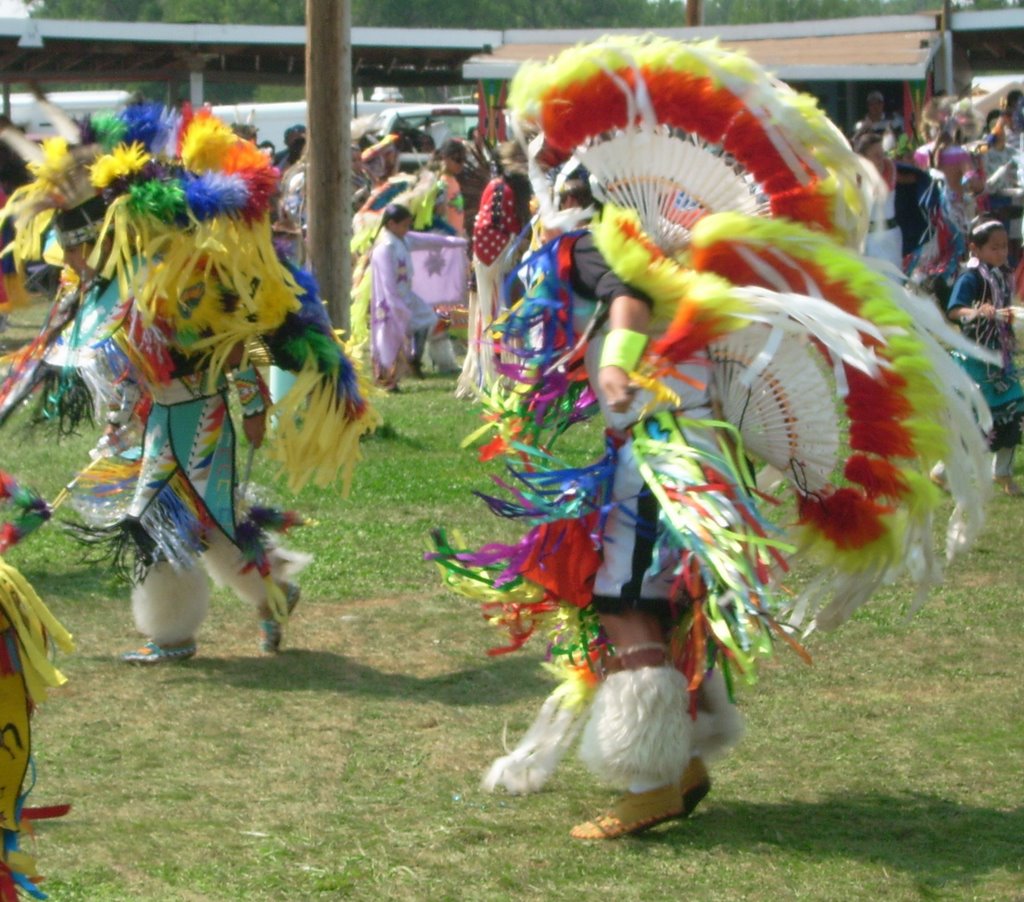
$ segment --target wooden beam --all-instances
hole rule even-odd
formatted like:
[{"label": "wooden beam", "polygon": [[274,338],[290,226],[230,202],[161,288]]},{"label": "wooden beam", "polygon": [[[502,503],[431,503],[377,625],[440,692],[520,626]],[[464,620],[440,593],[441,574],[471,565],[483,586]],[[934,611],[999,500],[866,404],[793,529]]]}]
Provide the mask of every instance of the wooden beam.
[{"label": "wooden beam", "polygon": [[349,109],[351,100],[351,27],[349,0],[306,0],[307,43],[306,64],[306,91],[309,129],[306,146],[308,167],[305,180],[308,216],[308,242],[313,272],[319,283],[333,325],[348,333],[351,268],[349,248],[351,241],[351,196],[349,148],[351,133],[348,115],[341,115],[341,111]]}]

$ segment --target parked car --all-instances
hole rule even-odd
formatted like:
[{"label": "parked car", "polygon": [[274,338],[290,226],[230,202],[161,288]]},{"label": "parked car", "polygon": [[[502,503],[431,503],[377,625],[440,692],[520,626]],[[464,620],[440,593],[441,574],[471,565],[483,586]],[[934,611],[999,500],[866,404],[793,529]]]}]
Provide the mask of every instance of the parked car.
[{"label": "parked car", "polygon": [[478,106],[474,104],[405,104],[376,112],[369,120],[365,133],[382,136],[393,133],[400,135],[400,165],[403,170],[409,171],[417,169],[429,160],[433,152],[451,137],[470,139],[478,125]]},{"label": "parked car", "polygon": [[403,101],[403,96],[399,87],[389,86],[376,86],[373,90],[369,100],[377,102],[399,102]]}]

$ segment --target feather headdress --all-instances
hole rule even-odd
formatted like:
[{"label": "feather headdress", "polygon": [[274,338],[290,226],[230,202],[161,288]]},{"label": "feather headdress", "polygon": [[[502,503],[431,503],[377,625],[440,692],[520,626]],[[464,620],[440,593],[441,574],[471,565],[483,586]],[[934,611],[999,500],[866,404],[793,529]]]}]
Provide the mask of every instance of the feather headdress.
[{"label": "feather headdress", "polygon": [[574,154],[590,173],[602,200],[637,210],[646,233],[668,254],[684,248],[694,224],[710,212],[729,211],[794,218],[855,244],[862,233],[864,201],[859,184],[860,162],[850,154],[845,139],[809,96],[797,93],[768,75],[745,56],[719,48],[716,42],[682,43],[654,37],[638,38],[615,36],[569,50],[547,64],[527,63],[520,70],[508,96],[516,132],[541,131],[532,146],[533,168],[543,218],[558,221],[541,173],[544,164],[559,163]]},{"label": "feather headdress", "polygon": [[934,140],[944,134],[957,143],[966,142],[976,138],[981,129],[981,121],[969,98],[960,98],[944,96],[932,98],[922,110],[922,122],[927,140]]},{"label": "feather headdress", "polygon": [[35,259],[50,218],[39,213],[63,208],[59,188],[73,170],[77,184],[87,172],[90,196],[101,198],[105,207],[89,264],[105,278],[118,278],[122,297],[131,298],[142,327],[159,318],[161,329],[184,340],[191,353],[205,354],[211,385],[227,367],[237,347],[269,347],[283,354],[282,366],[301,375],[279,409],[276,451],[296,488],[311,478],[324,485],[340,473],[346,485],[358,453],[358,437],[373,427],[375,416],[365,401],[359,378],[332,329],[312,278],[283,262],[273,244],[269,218],[280,175],[266,154],[205,108],[194,112],[188,104],[174,110],[155,103],[140,103],[115,113],[100,113],[76,125],[80,143],[71,146],[64,137],[46,142],[33,166],[36,179],[13,194],[2,216],[13,216],[19,229],[13,252],[20,259]]}]

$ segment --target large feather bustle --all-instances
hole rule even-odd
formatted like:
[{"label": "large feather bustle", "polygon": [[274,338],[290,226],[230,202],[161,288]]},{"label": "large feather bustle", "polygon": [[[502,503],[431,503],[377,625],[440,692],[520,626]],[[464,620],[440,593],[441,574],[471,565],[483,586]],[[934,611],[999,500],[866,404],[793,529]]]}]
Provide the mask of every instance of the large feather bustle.
[{"label": "large feather bustle", "polygon": [[[722,144],[768,196],[773,212],[797,218],[836,233],[844,241],[856,246],[863,234],[866,203],[859,177],[861,167],[841,134],[809,97],[798,94],[771,78],[744,56],[724,51],[714,43],[681,43],[653,37],[635,38],[616,36],[565,52],[549,63],[524,66],[511,88],[509,102],[520,132],[539,127],[545,144],[564,156],[574,153],[589,168],[588,155],[604,144],[615,146],[630,136],[667,127],[689,134],[710,156],[719,153],[713,148]],[[679,182],[684,192],[696,183],[677,169],[666,167],[648,174]],[[619,166],[627,166],[633,157],[624,147],[619,157]]]},{"label": "large feather bustle", "polygon": [[901,571],[905,562],[919,572],[913,576],[925,586],[936,583],[941,572],[930,551],[930,522],[941,497],[927,479],[927,470],[940,458],[955,475],[954,498],[958,502],[948,529],[947,553],[959,551],[980,526],[981,504],[975,504],[973,516],[964,516],[971,499],[983,500],[988,489],[987,464],[982,427],[988,420],[975,386],[956,367],[945,348],[960,345],[963,340],[890,281],[870,270],[853,254],[796,225],[723,216],[706,219],[694,234],[693,265],[742,282],[809,291],[872,323],[884,333],[884,343],[865,335],[884,365],[873,375],[846,366],[841,396],[849,423],[847,441],[852,454],[834,489],[805,496],[801,501],[801,541],[851,578],[838,582],[834,602],[822,611],[818,624],[836,625],[871,594],[863,587]]},{"label": "large feather bustle", "polygon": [[650,357],[681,361],[698,348],[758,321],[814,338],[830,366],[848,423],[845,443],[851,461],[847,469],[831,474],[834,485],[807,493],[806,474],[799,470],[800,524],[796,531],[803,548],[850,575],[821,621],[837,623],[852,610],[872,593],[856,580],[872,585],[904,569],[904,562],[916,562],[921,585],[935,584],[940,576],[925,528],[941,498],[924,475],[935,461],[948,458],[957,474],[957,508],[949,528],[948,550],[960,549],[978,529],[980,513],[967,518],[968,500],[986,487],[984,445],[978,423],[986,418],[976,390],[962,374],[957,374],[943,345],[961,342],[952,331],[932,322],[922,329],[904,293],[827,237],[796,224],[733,214],[711,215],[696,225],[689,269],[664,255],[639,229],[636,215],[612,208],[595,230],[595,239],[619,276],[653,298],[656,314],[676,303],[674,321],[650,349]]},{"label": "large feather bustle", "polygon": [[[962,436],[948,434],[936,421],[945,413],[958,412],[960,422],[973,422],[983,408],[969,379],[965,375],[946,383],[946,347],[963,347],[963,340],[936,317],[927,317],[926,305],[863,264],[858,256],[793,223],[747,219],[726,215],[705,220],[695,235],[692,263],[701,270],[778,290],[779,282],[768,284],[768,272],[792,291],[818,294],[847,312],[867,322],[884,334],[883,342],[866,334],[865,339],[888,364],[893,374],[871,382],[862,393],[850,392],[848,406],[863,398],[861,410],[866,414],[876,407],[875,420],[896,419],[908,433],[914,454],[927,464],[954,454]],[[759,271],[748,267],[746,252],[753,252],[766,267]],[[969,448],[980,446],[976,427],[969,430]],[[887,395],[894,406],[878,407]]]}]

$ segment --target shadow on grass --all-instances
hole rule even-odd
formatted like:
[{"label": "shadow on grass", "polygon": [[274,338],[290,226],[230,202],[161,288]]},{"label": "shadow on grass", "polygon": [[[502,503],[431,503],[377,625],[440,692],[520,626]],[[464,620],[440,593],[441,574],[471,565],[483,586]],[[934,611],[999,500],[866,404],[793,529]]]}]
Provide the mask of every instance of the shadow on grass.
[{"label": "shadow on grass", "polygon": [[482,662],[480,666],[429,676],[383,671],[333,652],[290,649],[276,657],[222,658],[199,656],[180,667],[181,680],[193,679],[188,672],[197,670],[239,688],[288,691],[321,691],[368,697],[431,701],[456,706],[487,706],[504,704],[522,698],[542,699],[555,685],[543,675],[534,659],[506,657]]},{"label": "shadow on grass", "polygon": [[393,444],[403,446],[415,450],[423,450],[428,446],[424,441],[401,432],[386,418],[374,431],[361,439],[362,442],[370,444]]},{"label": "shadow on grass", "polygon": [[74,563],[73,569],[63,570],[57,568],[68,565],[64,559],[49,563],[34,561],[20,567],[22,573],[30,582],[43,599],[48,599],[56,596],[86,603],[93,595],[122,600],[127,613],[131,589],[130,584],[111,572],[107,564]]},{"label": "shadow on grass", "polygon": [[1024,830],[1024,809],[1006,810],[969,806],[929,794],[846,793],[811,802],[711,804],[692,819],[634,840],[631,845],[658,843],[691,850],[726,851],[779,848],[789,854],[812,859],[850,859],[873,862],[887,869],[912,875],[923,889],[968,884],[1002,868],[1014,873],[1021,868],[1020,836]]}]

